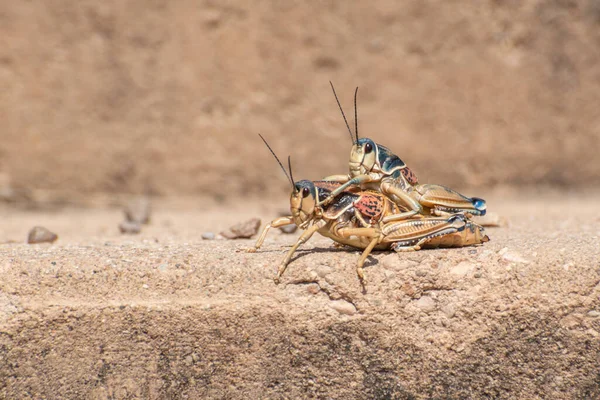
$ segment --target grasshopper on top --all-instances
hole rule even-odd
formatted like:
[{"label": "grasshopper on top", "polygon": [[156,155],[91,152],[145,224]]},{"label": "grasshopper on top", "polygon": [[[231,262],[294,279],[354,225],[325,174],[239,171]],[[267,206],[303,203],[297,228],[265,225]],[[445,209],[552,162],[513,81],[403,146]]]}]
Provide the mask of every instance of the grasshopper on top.
[{"label": "grasshopper on top", "polygon": [[468,216],[477,215],[486,215],[486,201],[477,197],[470,198],[444,186],[432,184],[419,184],[416,176],[399,157],[385,147],[368,138],[358,138],[357,107],[356,103],[358,87],[354,96],[355,120],[355,135],[353,135],[332,83],[332,89],[353,143],[350,155],[349,168],[349,175],[337,175],[329,176],[324,179],[343,183],[321,204],[326,205],[337,195],[352,185],[359,185],[364,189],[377,190],[392,198],[398,205],[408,208],[407,212],[394,216],[395,219],[407,218],[417,214],[430,215],[446,215],[450,213],[462,212]]},{"label": "grasshopper on top", "polygon": [[273,151],[265,140],[265,143],[278,162],[291,184],[290,206],[291,216],[277,218],[265,226],[254,247],[248,251],[254,252],[262,245],[270,228],[295,224],[305,231],[289,251],[279,266],[275,281],[278,282],[297,248],[308,240],[317,232],[339,243],[364,250],[357,264],[357,275],[364,284],[363,264],[373,249],[392,249],[396,251],[412,251],[427,247],[458,247],[482,243],[489,240],[482,227],[466,220],[464,215],[458,214],[442,217],[428,217],[408,219],[395,222],[383,222],[389,217],[400,213],[401,209],[392,201],[381,193],[372,191],[360,191],[355,187],[338,195],[326,207],[318,204],[341,184],[335,182],[302,180],[295,182],[292,175],[290,158],[288,157],[289,175]]}]

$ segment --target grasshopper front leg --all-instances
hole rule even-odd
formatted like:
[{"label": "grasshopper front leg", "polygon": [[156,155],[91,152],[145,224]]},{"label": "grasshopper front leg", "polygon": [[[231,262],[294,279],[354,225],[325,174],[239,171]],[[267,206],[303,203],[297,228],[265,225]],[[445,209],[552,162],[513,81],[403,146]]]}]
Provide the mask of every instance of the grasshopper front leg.
[{"label": "grasshopper front leg", "polygon": [[247,249],[247,252],[253,253],[257,251],[262,245],[265,239],[268,232],[272,227],[276,228],[287,225],[294,224],[294,221],[291,215],[287,217],[280,217],[275,219],[266,225],[261,234],[257,240],[254,247]]},{"label": "grasshopper front leg", "polygon": [[333,191],[331,193],[327,198],[318,204],[318,206],[326,206],[333,201],[333,199],[349,187],[354,185],[358,185],[372,181],[372,177],[368,175],[359,175],[349,180]]},{"label": "grasshopper front leg", "polygon": [[280,281],[280,278],[284,272],[292,257],[298,247],[310,239],[315,232],[325,225],[325,221],[318,221],[318,222],[309,227],[300,237],[297,241],[288,252],[284,259],[279,266],[277,274],[274,280],[277,285]]},{"label": "grasshopper front leg", "polygon": [[324,178],[322,179],[325,181],[337,182],[341,183],[345,183],[349,181],[350,179],[348,175],[332,175]]}]

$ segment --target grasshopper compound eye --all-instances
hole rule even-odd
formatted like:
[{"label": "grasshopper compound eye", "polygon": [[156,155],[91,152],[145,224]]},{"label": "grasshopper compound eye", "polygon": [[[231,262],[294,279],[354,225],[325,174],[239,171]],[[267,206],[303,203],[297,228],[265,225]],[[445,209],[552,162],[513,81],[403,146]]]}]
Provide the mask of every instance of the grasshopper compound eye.
[{"label": "grasshopper compound eye", "polygon": [[371,153],[373,151],[373,147],[371,143],[366,143],[365,146],[365,154]]},{"label": "grasshopper compound eye", "polygon": [[309,188],[305,187],[304,187],[302,191],[302,193],[303,197],[307,197],[310,193],[310,192]]}]

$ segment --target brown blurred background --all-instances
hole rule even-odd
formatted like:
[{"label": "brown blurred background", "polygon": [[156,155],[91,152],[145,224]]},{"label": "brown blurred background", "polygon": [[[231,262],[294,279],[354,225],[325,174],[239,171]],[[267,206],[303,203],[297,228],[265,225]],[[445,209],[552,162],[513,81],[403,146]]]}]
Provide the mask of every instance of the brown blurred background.
[{"label": "brown blurred background", "polygon": [[600,1],[437,1],[431,0],[359,2],[325,1],[97,1],[1,1],[0,7],[0,194],[6,199],[43,193],[46,198],[80,199],[100,194],[149,192],[161,195],[206,195],[221,199],[249,193],[255,196],[288,190],[284,177],[258,137],[262,132],[282,158],[291,153],[297,178],[315,179],[347,170],[350,141],[327,81],[333,80],[348,115],[352,115],[353,87],[359,86],[359,133],[391,148],[416,172],[422,182],[440,183],[477,193],[499,186],[598,187],[600,177]]}]

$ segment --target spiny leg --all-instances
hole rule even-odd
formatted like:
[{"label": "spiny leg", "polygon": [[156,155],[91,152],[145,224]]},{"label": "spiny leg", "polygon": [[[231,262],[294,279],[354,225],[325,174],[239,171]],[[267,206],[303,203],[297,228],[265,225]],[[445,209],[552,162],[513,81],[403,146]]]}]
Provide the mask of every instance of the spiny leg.
[{"label": "spiny leg", "polygon": [[368,175],[360,175],[349,180],[333,191],[331,193],[327,198],[318,204],[320,206],[325,206],[332,202],[335,197],[344,191],[344,190],[353,185],[359,185],[371,181],[372,178]]},{"label": "spiny leg", "polygon": [[364,280],[365,278],[364,273],[363,266],[367,258],[375,246],[380,242],[381,234],[379,230],[375,228],[343,228],[338,231],[339,235],[345,238],[350,238],[348,237],[354,236],[371,237],[372,239],[368,246],[366,247],[358,261],[357,268],[357,274],[361,283],[364,284]]},{"label": "spiny leg", "polygon": [[333,175],[323,178],[324,181],[330,181],[334,182],[345,183],[349,181],[351,179],[347,176],[349,175]]},{"label": "spiny leg", "polygon": [[460,214],[464,215],[468,218],[472,218],[473,214],[465,210],[460,211],[456,212],[451,212],[438,208],[440,206],[436,206],[432,209],[431,210],[431,214],[438,216],[445,217],[443,216],[448,216],[456,214]]},{"label": "spiny leg", "polygon": [[364,285],[365,278],[363,268],[363,266],[367,258],[373,249],[378,243],[380,239],[379,237],[374,237],[367,247],[363,252],[358,262],[357,267],[357,274],[362,284]]},{"label": "spiny leg", "polygon": [[[421,250],[421,247],[433,238],[427,237],[425,237],[421,239],[415,244],[410,246],[396,246],[393,251],[400,252],[406,252],[417,251]],[[455,233],[453,232],[448,232],[448,234]]]},{"label": "spiny leg", "polygon": [[[398,245],[393,248],[397,252],[403,252],[416,251],[420,250],[423,246],[428,244],[432,241],[437,240],[439,241],[441,237],[442,238],[447,237],[459,231],[464,229],[465,225],[465,219],[464,215],[460,214],[454,214],[454,216],[447,219],[451,226],[447,226],[435,233],[427,235],[418,240],[414,245],[410,245],[402,246]],[[413,239],[417,241],[417,238]]]},{"label": "spiny leg", "polygon": [[361,212],[356,209],[354,209],[354,214],[357,219],[361,224],[364,227],[370,227],[370,224],[367,223],[363,217],[361,213]]},{"label": "spiny leg", "polygon": [[463,211],[473,215],[486,215],[486,204],[485,200],[476,197],[470,198],[442,185],[432,184],[421,184],[414,187],[415,192],[419,194],[419,202],[424,206],[434,209],[434,213],[440,215],[444,212],[448,212],[452,213]]},{"label": "spiny leg", "polygon": [[407,212],[406,212],[395,214],[390,215],[383,218],[382,221],[384,223],[393,222],[411,218],[411,217],[415,216],[418,212],[416,211],[409,211]]},{"label": "spiny leg", "polygon": [[293,255],[299,246],[309,240],[314,233],[321,228],[321,224],[318,223],[311,226],[305,231],[303,233],[297,241],[288,252],[284,259],[278,268],[278,272],[274,280],[275,283],[279,283],[281,275],[283,274]]},{"label": "spiny leg", "polygon": [[280,217],[275,219],[266,225],[261,234],[257,240],[254,247],[247,249],[247,252],[253,253],[257,251],[262,245],[265,239],[268,232],[272,227],[276,228],[287,225],[294,224],[293,218],[290,216],[288,217]]},{"label": "spiny leg", "polygon": [[411,195],[400,188],[388,182],[382,182],[381,187],[381,192],[387,195],[391,195],[397,197],[395,198],[399,200],[403,203],[397,205],[408,207],[409,211],[405,213],[397,214],[398,218],[393,219],[393,217],[387,220],[396,220],[408,218],[413,215],[418,214],[423,212],[423,208],[419,201],[412,197]]},{"label": "spiny leg", "polygon": [[410,246],[398,246],[394,247],[394,251],[399,252],[406,252],[417,251],[421,249],[420,245],[427,241],[426,239],[421,239],[417,244]]}]

